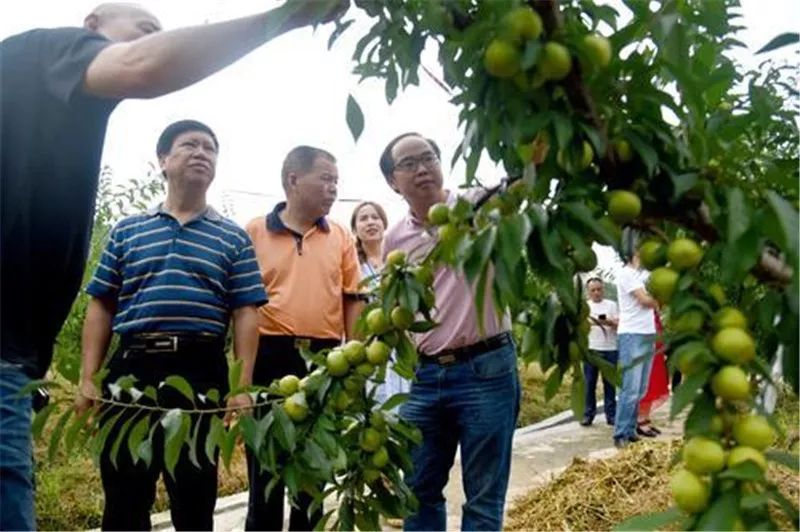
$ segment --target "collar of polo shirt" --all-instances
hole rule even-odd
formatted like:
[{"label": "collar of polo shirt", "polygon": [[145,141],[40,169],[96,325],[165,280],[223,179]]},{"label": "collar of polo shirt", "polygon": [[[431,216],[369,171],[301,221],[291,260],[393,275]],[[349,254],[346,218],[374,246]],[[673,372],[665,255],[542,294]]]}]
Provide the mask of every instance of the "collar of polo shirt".
[{"label": "collar of polo shirt", "polygon": [[[294,231],[285,226],[279,215],[280,212],[286,208],[286,202],[279,202],[272,211],[266,217],[266,226],[269,231],[274,232],[286,231],[294,233]],[[315,221],[315,225],[322,231],[329,232],[330,230],[328,223],[324,215]]]},{"label": "collar of polo shirt", "polygon": [[[203,217],[211,221],[220,222],[224,217],[210,205],[207,205],[200,217]],[[154,216],[161,214],[172,216],[168,212],[164,210],[163,203],[159,203],[146,211],[147,215]]]}]

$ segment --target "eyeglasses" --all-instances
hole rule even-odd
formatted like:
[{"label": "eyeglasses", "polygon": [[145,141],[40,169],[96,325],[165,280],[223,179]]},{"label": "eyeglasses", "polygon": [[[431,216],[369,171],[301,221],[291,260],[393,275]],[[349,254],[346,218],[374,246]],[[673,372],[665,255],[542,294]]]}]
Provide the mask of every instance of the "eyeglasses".
[{"label": "eyeglasses", "polygon": [[439,162],[438,157],[433,153],[428,152],[418,156],[410,156],[403,159],[394,165],[394,169],[406,172],[411,172],[415,171],[420,163],[429,169],[435,167]]}]

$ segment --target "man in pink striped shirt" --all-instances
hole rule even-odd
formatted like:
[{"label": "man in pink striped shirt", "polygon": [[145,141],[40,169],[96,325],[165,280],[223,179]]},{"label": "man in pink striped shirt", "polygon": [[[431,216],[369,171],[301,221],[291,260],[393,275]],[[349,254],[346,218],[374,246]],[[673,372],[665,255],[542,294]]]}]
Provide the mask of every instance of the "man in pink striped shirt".
[{"label": "man in pink striped shirt", "polygon": [[[465,501],[462,514],[461,530],[500,530],[510,467],[512,440],[519,408],[520,388],[517,372],[515,347],[510,332],[508,315],[498,316],[492,304],[490,279],[484,300],[483,325],[479,327],[473,289],[463,274],[448,268],[440,268],[433,276],[437,307],[432,317],[440,324],[431,331],[414,336],[420,359],[408,400],[399,413],[423,432],[423,442],[412,450],[413,472],[406,480],[420,502],[419,511],[405,520],[404,530],[446,530],[446,508],[443,493],[456,450],[460,446]],[[405,133],[392,140],[385,149],[380,160],[381,171],[392,189],[403,196],[409,206],[409,213],[386,232],[383,253],[398,249],[406,250],[411,261],[420,260],[437,242],[436,230],[427,224],[427,210],[437,202],[455,203],[457,196],[443,188],[443,178],[439,161],[440,151],[435,142],[416,133]]]}]

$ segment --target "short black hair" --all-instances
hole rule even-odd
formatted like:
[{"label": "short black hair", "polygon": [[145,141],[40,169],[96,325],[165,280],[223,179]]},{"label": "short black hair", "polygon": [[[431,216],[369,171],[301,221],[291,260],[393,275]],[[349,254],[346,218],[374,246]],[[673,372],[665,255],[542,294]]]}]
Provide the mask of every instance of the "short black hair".
[{"label": "short black hair", "polygon": [[590,278],[586,281],[586,285],[587,287],[593,282],[599,282],[603,285],[605,284],[603,280],[599,277],[595,276]]},{"label": "short black hair", "polygon": [[191,131],[200,131],[208,134],[213,139],[216,149],[219,149],[218,139],[212,129],[204,123],[194,120],[187,119],[175,122],[167,126],[160,136],[157,143],[156,152],[158,157],[168,154],[171,151],[175,138],[184,133]]},{"label": "short black hair", "polygon": [[323,157],[336,164],[336,158],[329,152],[323,149],[318,148],[305,145],[301,145],[292,149],[287,155],[284,160],[281,172],[282,183],[285,190],[287,185],[287,180],[289,173],[294,172],[304,173],[311,169],[318,157]]},{"label": "short black hair", "polygon": [[380,169],[386,180],[389,182],[394,168],[394,161],[392,157],[392,151],[397,142],[409,136],[415,136],[424,140],[430,144],[437,158],[441,159],[441,152],[435,141],[416,132],[407,132],[396,137],[389,142],[382,153],[379,162]]}]

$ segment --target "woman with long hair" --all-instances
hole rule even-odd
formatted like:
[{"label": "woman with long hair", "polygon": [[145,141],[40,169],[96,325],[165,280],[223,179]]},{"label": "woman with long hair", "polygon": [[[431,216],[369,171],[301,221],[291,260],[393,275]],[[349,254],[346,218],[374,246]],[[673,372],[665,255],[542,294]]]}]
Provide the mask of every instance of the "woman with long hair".
[{"label": "woman with long hair", "polygon": [[[351,229],[354,233],[362,274],[362,280],[368,280],[368,288],[375,288],[379,281],[379,273],[383,266],[383,254],[382,245],[384,233],[388,225],[386,213],[380,205],[371,201],[365,201],[356,206],[351,217]],[[387,370],[384,382],[378,385],[374,400],[382,403],[397,393],[405,393],[409,391],[410,385],[408,381],[391,370]]]},{"label": "woman with long hair", "polygon": [[358,204],[351,215],[351,229],[355,237],[359,261],[361,265],[362,279],[368,279],[377,280],[377,275],[383,267],[383,261],[382,244],[384,233],[388,225],[388,220],[384,209],[377,203],[370,201],[365,201]]}]

